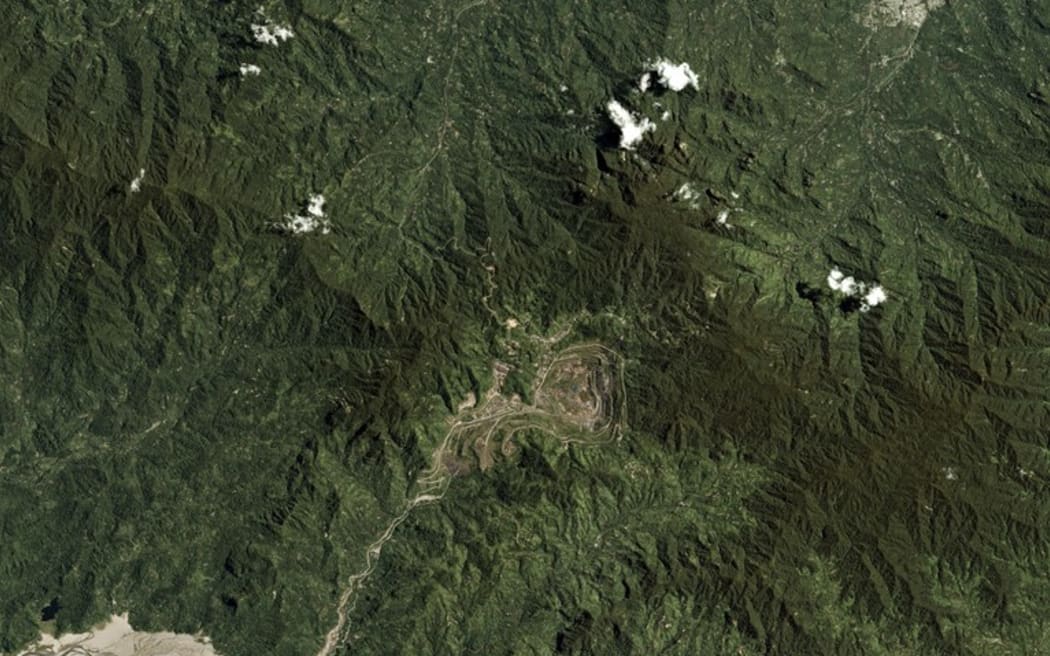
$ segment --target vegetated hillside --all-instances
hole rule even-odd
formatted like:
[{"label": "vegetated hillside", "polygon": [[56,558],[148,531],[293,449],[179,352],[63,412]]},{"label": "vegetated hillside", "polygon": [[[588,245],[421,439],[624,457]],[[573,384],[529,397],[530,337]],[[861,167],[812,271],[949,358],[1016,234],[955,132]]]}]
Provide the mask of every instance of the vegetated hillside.
[{"label": "vegetated hillside", "polygon": [[[37,635],[44,606],[63,632],[127,609],[136,628],[208,633],[222,654],[307,654],[319,649],[349,575],[362,570],[366,548],[399,512],[461,400],[492,388],[494,360],[514,366],[508,386],[527,394],[533,340],[572,325],[568,340],[600,340],[625,358],[627,423],[619,442],[566,448],[540,432],[518,434],[512,455],[453,479],[444,500],[414,510],[389,543],[349,613],[347,653],[628,653],[1027,654],[1046,649],[1050,580],[1044,495],[1050,466],[1046,440],[1050,340],[1046,30],[1050,10],[1013,3],[838,3],[832,8],[783,2],[485,3],[266,2],[71,3],[19,0],[0,9],[7,36],[0,45],[0,314],[0,650],[15,651]],[[648,63],[662,57],[692,65],[697,88],[637,90]],[[613,97],[655,125],[635,150],[624,150],[604,107]],[[832,268],[886,291],[886,301],[868,310],[826,284]],[[281,226],[321,193],[330,232],[294,236]],[[295,34],[272,45],[255,41],[252,25]]]}]

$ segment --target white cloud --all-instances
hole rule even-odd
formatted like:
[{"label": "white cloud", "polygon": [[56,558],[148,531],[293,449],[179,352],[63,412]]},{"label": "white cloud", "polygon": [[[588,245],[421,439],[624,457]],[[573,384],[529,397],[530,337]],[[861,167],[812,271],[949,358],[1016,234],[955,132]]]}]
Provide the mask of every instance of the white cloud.
[{"label": "white cloud", "polygon": [[642,139],[645,133],[655,130],[655,126],[647,117],[640,117],[632,113],[615,99],[608,102],[607,109],[610,118],[617,126],[621,132],[620,149],[633,149]]},{"label": "white cloud", "polygon": [[829,274],[827,279],[827,283],[830,288],[846,295],[851,296],[858,292],[862,284],[857,282],[852,276],[846,276],[837,268],[833,268]]},{"label": "white cloud", "polygon": [[722,209],[717,216],[716,221],[717,224],[726,226],[727,227],[731,227],[728,223],[728,219],[730,212],[728,209]]},{"label": "white cloud", "polygon": [[[651,71],[642,76],[642,80],[649,80],[650,74],[656,74],[658,83],[666,88],[676,92],[681,91],[688,86],[698,89],[698,78],[688,63],[674,64],[665,58],[647,64]],[[642,90],[644,92],[648,87],[648,83]]]},{"label": "white cloud", "polygon": [[650,88],[652,81],[652,72],[647,71],[640,76],[638,83],[638,87],[640,91],[644,93]]},{"label": "white cloud", "polygon": [[255,64],[251,64],[241,63],[239,69],[241,75],[244,76],[253,75],[257,76],[261,74],[261,68]]},{"label": "white cloud", "polygon": [[136,193],[141,190],[141,185],[144,179],[145,171],[144,167],[139,170],[137,177],[132,180],[129,185],[129,191],[132,193]]},{"label": "white cloud", "polygon": [[320,194],[314,194],[308,200],[306,214],[290,213],[285,216],[283,222],[275,224],[276,228],[295,235],[301,235],[317,232],[328,235],[331,231],[331,223],[326,217],[324,211],[325,197]]},{"label": "white cloud", "polygon": [[827,278],[827,284],[832,290],[837,291],[847,296],[861,299],[860,312],[866,312],[888,300],[888,294],[882,286],[876,283],[872,284],[857,280],[852,276],[847,276],[835,266],[830,272]]},{"label": "white cloud", "polygon": [[323,209],[326,201],[324,196],[321,194],[315,194],[310,197],[307,211],[311,215],[319,218],[324,217],[324,213]]},{"label": "white cloud", "polygon": [[887,300],[888,296],[884,289],[879,285],[877,284],[868,289],[864,297],[864,304],[870,307],[874,307],[882,303]]},{"label": "white cloud", "polygon": [[330,231],[330,223],[326,220],[318,220],[316,217],[310,216],[287,214],[285,218],[285,222],[282,227],[287,231],[293,234],[299,235],[311,233],[315,232],[319,230],[321,234],[328,234]]},{"label": "white cloud", "polygon": [[277,46],[280,42],[285,41],[293,37],[294,33],[289,27],[276,24],[268,20],[265,24],[259,24],[255,23],[251,24],[251,29],[257,42]]}]

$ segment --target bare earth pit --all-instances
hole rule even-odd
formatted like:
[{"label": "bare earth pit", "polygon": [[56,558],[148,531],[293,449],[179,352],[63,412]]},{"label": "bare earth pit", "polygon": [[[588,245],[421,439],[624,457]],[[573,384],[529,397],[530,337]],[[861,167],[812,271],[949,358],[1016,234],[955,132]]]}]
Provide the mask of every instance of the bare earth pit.
[{"label": "bare earth pit", "polygon": [[565,444],[600,444],[618,440],[626,422],[625,395],[622,374],[622,358],[614,351],[597,342],[575,344],[554,352],[552,348],[564,335],[538,340],[550,350],[541,357],[530,395],[533,403],[526,403],[518,395],[505,392],[504,386],[510,367],[497,361],[493,366],[493,386],[479,403],[472,397],[460,405],[455,416],[450,418],[450,428],[431,456],[431,465],[416,479],[415,494],[407,500],[402,511],[366,550],[364,569],[350,577],[338,603],[336,623],[328,633],[324,645],[316,656],[328,656],[347,639],[347,618],[356,592],[375,568],[383,546],[417,506],[440,501],[453,477],[469,474],[475,466],[484,471],[492,467],[498,457],[511,457],[518,449],[513,440],[516,433],[527,429],[547,434]]}]

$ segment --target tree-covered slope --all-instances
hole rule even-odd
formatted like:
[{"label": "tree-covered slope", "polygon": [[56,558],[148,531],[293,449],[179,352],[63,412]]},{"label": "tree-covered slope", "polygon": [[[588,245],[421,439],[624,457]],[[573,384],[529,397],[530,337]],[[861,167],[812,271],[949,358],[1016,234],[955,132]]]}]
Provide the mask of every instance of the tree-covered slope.
[{"label": "tree-covered slope", "polygon": [[[153,2],[10,0],[0,10],[0,464],[0,651],[18,653],[41,629],[78,630],[127,609],[136,629],[206,633],[221,654],[312,654],[321,649],[352,576],[373,565],[350,599],[336,653],[1035,654],[1050,652],[1050,518],[1047,513],[1050,340],[1049,4],[888,0],[843,2],[359,2],[332,0]],[[607,349],[623,394],[614,440],[579,440],[536,394],[554,354],[584,343]],[[467,442],[442,452],[450,427],[494,406],[517,414],[483,416],[500,453]],[[677,91],[637,84],[658,57],[690,64],[698,83]],[[613,98],[654,125],[635,149],[623,149],[606,106]],[[871,309],[827,285],[834,268],[888,295]],[[295,235],[284,228],[288,214],[309,215],[311,196],[322,194],[329,231]],[[442,498],[413,505],[436,462],[443,476]],[[395,522],[396,530],[373,561],[367,550]],[[253,34],[281,28],[295,35],[263,44]]]}]

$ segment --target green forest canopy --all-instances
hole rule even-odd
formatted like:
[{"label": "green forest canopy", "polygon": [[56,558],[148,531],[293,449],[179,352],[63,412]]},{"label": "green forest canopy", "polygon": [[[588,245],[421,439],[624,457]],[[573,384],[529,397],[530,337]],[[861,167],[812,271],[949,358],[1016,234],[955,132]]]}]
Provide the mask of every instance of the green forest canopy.
[{"label": "green forest canopy", "polygon": [[[441,498],[406,515],[348,610],[345,653],[1045,654],[1050,566],[1046,504],[1050,291],[1048,3],[900,1],[802,2],[357,2],[329,0],[63,3],[14,0],[0,10],[7,37],[0,43],[0,331],[0,650],[14,653],[37,637],[44,618],[56,632],[79,630],[128,609],[135,628],[208,634],[222,655],[312,654],[320,648],[350,576],[366,566],[366,549],[403,511],[463,400],[495,390],[494,362],[509,367],[502,391],[530,403],[544,342],[602,344],[621,358],[626,412],[618,441],[577,446],[525,427],[484,472],[468,462]],[[691,64],[697,88],[638,90],[639,75],[658,57]],[[832,268],[886,290],[887,301],[867,311],[826,284]],[[655,126],[627,151],[605,107],[612,98]],[[288,234],[286,215],[307,216],[312,195],[323,194],[328,233]],[[254,25],[295,34],[263,44]]]}]

